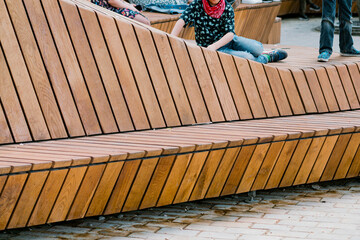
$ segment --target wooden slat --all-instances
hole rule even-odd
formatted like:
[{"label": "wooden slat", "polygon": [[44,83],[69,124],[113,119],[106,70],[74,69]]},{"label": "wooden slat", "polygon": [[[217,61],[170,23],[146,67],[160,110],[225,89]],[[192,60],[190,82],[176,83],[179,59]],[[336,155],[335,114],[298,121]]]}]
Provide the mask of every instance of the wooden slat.
[{"label": "wooden slat", "polygon": [[317,108],[316,106],[308,84],[305,77],[304,72],[300,70],[291,70],[292,73],[294,77],[296,85],[299,90],[299,93],[303,102],[305,109],[306,113],[313,113],[317,112]]},{"label": "wooden slat", "polygon": [[329,109],[329,111],[339,111],[339,107],[338,102],[336,98],[334,93],[334,89],[330,81],[329,77],[325,68],[318,68],[314,69],[317,75],[325,99],[328,107]]},{"label": "wooden slat", "polygon": [[207,63],[207,67],[212,79],[217,95],[223,110],[226,121],[234,120],[238,120],[239,118],[234,102],[233,98],[229,89],[229,86],[221,65],[221,63],[217,54],[216,51],[211,51],[207,49],[204,49],[203,52],[205,59]]},{"label": "wooden slat", "polygon": [[36,140],[50,139],[50,135],[35,92],[27,68],[16,36],[9,16],[4,1],[0,1],[0,38],[5,57],[7,60],[11,74],[23,108],[33,137]]},{"label": "wooden slat", "polygon": [[251,108],[254,118],[261,118],[266,117],[266,115],[264,107],[258,91],[255,82],[254,78],[251,71],[249,63],[247,60],[239,58],[235,58],[235,61],[238,71],[241,80]]},{"label": "wooden slat", "polygon": [[349,102],[351,109],[356,109],[360,108],[360,103],[358,98],[357,98],[355,90],[353,84],[351,80],[350,73],[349,74],[350,70],[344,65],[340,65],[336,66],[338,72],[341,79],[341,82],[343,86],[346,93],[347,98]]},{"label": "wooden slat", "polygon": [[209,115],[202,95],[200,89],[189,55],[187,52],[186,46],[184,42],[177,39],[171,36],[168,36],[172,50],[173,50],[175,59],[186,91],[195,119],[197,123],[205,123],[210,121]]},{"label": "wooden slat", "polygon": [[18,40],[20,44],[24,58],[36,92],[45,119],[51,136],[53,138],[62,138],[68,136],[60,112],[47,76],[46,71],[39,52],[31,27],[22,2],[18,0],[14,1],[7,1],[6,2]]},{"label": "wooden slat", "polygon": [[160,108],[159,104],[148,74],[148,71],[138,44],[134,30],[131,24],[129,23],[117,21],[119,31],[122,37],[123,44],[125,49],[136,80],[139,91],[151,125],[154,128],[165,127],[165,123]]},{"label": "wooden slat", "polygon": [[[94,21],[90,22],[88,18],[82,21],[77,10],[76,6],[62,1],[60,1],[62,11],[71,39],[75,51],[85,80],[101,126],[104,133],[118,132],[118,128],[115,120],[107,97],[95,61],[90,44],[94,45],[93,50],[95,56],[98,60],[97,62],[103,78],[112,78],[116,80],[116,76],[111,62],[109,58],[109,54],[106,50],[105,41],[99,38],[102,34],[98,26],[98,23],[94,24]],[[92,23],[91,27],[87,28],[88,34],[84,31],[83,21],[85,26],[87,26]],[[88,38],[92,40],[95,36],[98,36],[96,42],[89,42]],[[98,51],[105,52],[101,56]]]},{"label": "wooden slat", "polygon": [[[163,68],[163,70],[166,75],[169,86],[180,118],[182,125],[191,124],[195,123],[195,121],[192,110],[179,73],[177,65],[170,46],[169,41],[166,35],[158,34],[153,35],[154,41],[156,45]],[[151,61],[153,61],[153,56],[151,56]],[[150,43],[146,43],[147,45]]]},{"label": "wooden slat", "polygon": [[62,65],[48,25],[42,8],[38,1],[32,0],[25,0],[24,3],[40,50],[45,66],[50,78],[53,89],[59,104],[64,121],[70,136],[77,136],[84,135],[84,130],[81,122],[80,117],[67,81]]},{"label": "wooden slat", "polygon": [[93,198],[86,213],[86,217],[91,216],[98,215],[102,214],[105,208],[107,202],[111,194],[117,179],[124,164],[124,162],[116,162],[112,163],[108,163],[102,177],[96,190]]},{"label": "wooden slat", "polygon": [[308,83],[314,100],[317,108],[320,113],[329,111],[328,110],[328,109],[322,90],[315,72],[313,69],[304,69],[304,72]]},{"label": "wooden slat", "polygon": [[[165,39],[158,43],[157,49],[150,32],[146,29],[140,28],[135,28],[136,32],[147,67],[148,67],[150,76],[161,107],[162,112],[167,126],[180,126],[180,118],[182,123],[194,123],[190,107],[186,99],[186,95],[181,84],[179,84],[179,78],[176,67],[172,58],[169,54],[169,49],[171,51],[170,47],[163,46],[166,42],[166,36],[160,37]],[[171,82],[179,85],[176,87],[171,87]],[[173,97],[177,106],[175,107],[174,101],[170,101]],[[170,74],[166,80],[165,74]],[[172,79],[177,77],[177,82]],[[167,79],[169,79],[170,85],[170,89],[169,86]],[[178,103],[183,101],[183,105]],[[160,59],[164,59],[161,63]],[[177,109],[180,114],[178,116]],[[169,91],[172,90],[173,94]],[[159,51],[159,56],[157,51],[157,50]]]},{"label": "wooden slat", "polygon": [[277,107],[281,116],[293,115],[290,106],[289,101],[285,93],[284,88],[281,81],[280,76],[276,68],[265,65],[264,67],[272,92],[273,92]]},{"label": "wooden slat", "polygon": [[10,129],[8,125],[7,120],[5,117],[4,111],[0,99],[0,130],[1,128],[0,135],[0,144],[3,143],[12,143],[13,141],[12,135]]},{"label": "wooden slat", "polygon": [[189,154],[179,155],[176,158],[165,184],[158,201],[157,206],[162,206],[172,204],[173,201],[177,191],[181,183],[181,181],[192,158],[193,154]]},{"label": "wooden slat", "polygon": [[0,216],[0,229],[3,230],[5,229],[7,225],[13,211],[16,205],[18,199],[21,194],[23,187],[28,176],[28,174],[18,174],[20,175],[15,175],[9,176],[4,187],[0,197],[0,212],[2,213]]},{"label": "wooden slat", "polygon": [[346,177],[350,178],[352,177],[356,177],[360,175],[360,146],[359,146],[350,168],[346,176]]},{"label": "wooden slat", "polygon": [[256,84],[263,103],[266,113],[268,117],[272,117],[279,116],[279,113],[276,105],[275,102],[273,94],[271,90],[262,64],[256,62],[250,61],[249,61]]},{"label": "wooden slat", "polygon": [[353,85],[357,94],[357,97],[359,101],[360,99],[360,74],[359,65],[355,64],[349,64],[347,65],[352,81]]},{"label": "wooden slat", "polygon": [[[337,100],[339,104],[340,110],[349,110],[350,108],[346,93],[345,92],[343,86],[336,68],[331,66],[327,66],[326,69],[333,87]],[[326,91],[325,89],[324,92]]]},{"label": "wooden slat", "polygon": [[334,179],[337,179],[346,178],[346,175],[354,159],[357,149],[360,145],[360,133],[354,133],[356,134],[352,134],[351,138],[347,147],[340,163],[338,167],[334,176]]},{"label": "wooden slat", "polygon": [[232,96],[239,115],[242,120],[248,119],[252,119],[253,118],[249,103],[247,98],[243,87],[238,73],[236,67],[235,62],[232,56],[224,53],[218,52],[224,71],[225,75],[227,79]]},{"label": "wooden slat", "polygon": [[[100,125],[86,85],[71,40],[62,15],[58,3],[54,1],[43,1],[42,5],[45,11],[46,16],[57,47],[62,64],[66,73],[69,84],[72,90],[72,93],[76,102],[85,131],[88,135],[101,133]],[[40,7],[40,3],[34,0],[37,6]]]},{"label": "wooden slat", "polygon": [[[111,58],[115,66],[118,79],[118,83],[115,78],[103,78],[104,83],[116,118],[119,124],[120,130],[148,129],[150,125],[136,85],[130,64],[119,33],[116,24],[113,19],[99,14],[98,17],[107,45],[109,49]],[[90,14],[92,14],[80,9],[80,12],[83,12],[83,18]],[[93,41],[97,42],[98,38],[94,38]],[[134,126],[133,127],[131,121],[133,121]]]},{"label": "wooden slat", "polygon": [[288,100],[294,114],[304,114],[305,110],[303,105],[297,88],[295,83],[294,78],[289,70],[279,69],[278,69],[283,85],[287,95]]},{"label": "wooden slat", "polygon": [[224,121],[224,116],[219,102],[217,98],[215,90],[209,74],[205,60],[200,47],[195,46],[190,44],[186,44],[188,49],[191,60],[193,62],[193,66],[199,83],[200,88],[202,93],[212,122]]},{"label": "wooden slat", "polygon": [[34,207],[40,192],[46,180],[49,173],[47,170],[42,172],[36,172],[30,173],[21,195],[19,198],[18,202],[7,227],[8,228],[16,228],[25,227],[29,218]]}]

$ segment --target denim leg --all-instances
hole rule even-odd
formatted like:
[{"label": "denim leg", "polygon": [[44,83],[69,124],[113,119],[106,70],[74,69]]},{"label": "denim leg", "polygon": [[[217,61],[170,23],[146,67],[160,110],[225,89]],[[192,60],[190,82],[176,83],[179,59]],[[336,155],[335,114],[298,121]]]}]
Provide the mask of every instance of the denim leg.
[{"label": "denim leg", "polygon": [[236,50],[233,49],[228,46],[230,44],[228,44],[217,50],[224,53],[225,53],[242,58],[243,58],[254,61],[266,64],[268,61],[266,57],[262,55],[256,57],[250,53],[249,52]]},{"label": "denim leg", "polygon": [[339,0],[339,10],[340,32],[339,36],[340,40],[339,44],[341,53],[342,52],[348,52],[352,49],[353,45],[352,31],[352,27],[351,14],[352,16],[351,10],[352,4],[352,0]]},{"label": "denim leg", "polygon": [[334,34],[334,24],[335,20],[336,4],[336,0],[326,0],[322,1],[322,20],[321,24],[320,43],[319,52],[321,53],[325,51],[332,53],[333,42]]},{"label": "denim leg", "polygon": [[264,49],[262,43],[259,42],[255,40],[246,38],[244,37],[236,36],[236,34],[231,42],[231,49],[239,51],[242,51],[247,52],[253,55],[255,58],[261,55],[262,54]]}]

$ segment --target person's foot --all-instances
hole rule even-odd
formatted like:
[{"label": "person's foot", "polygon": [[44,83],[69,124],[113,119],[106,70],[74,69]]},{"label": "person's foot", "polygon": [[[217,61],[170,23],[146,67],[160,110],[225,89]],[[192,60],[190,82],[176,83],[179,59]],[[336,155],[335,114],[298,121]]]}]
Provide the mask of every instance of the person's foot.
[{"label": "person's foot", "polygon": [[306,14],[302,14],[299,16],[299,20],[304,21],[308,21],[309,19],[307,15]]},{"label": "person's foot", "polygon": [[274,50],[268,53],[266,53],[269,57],[269,62],[276,62],[284,59],[287,58],[288,55],[286,51],[281,49],[278,49]]},{"label": "person's foot", "polygon": [[341,57],[342,56],[353,57],[360,57],[360,51],[354,48],[353,48],[349,51],[340,52]]},{"label": "person's foot", "polygon": [[327,51],[324,51],[320,53],[318,57],[318,62],[327,62],[329,59],[331,55],[331,53]]},{"label": "person's foot", "polygon": [[320,11],[321,8],[317,5],[313,3],[308,4],[310,5],[309,9],[313,11],[317,11],[316,12]]}]

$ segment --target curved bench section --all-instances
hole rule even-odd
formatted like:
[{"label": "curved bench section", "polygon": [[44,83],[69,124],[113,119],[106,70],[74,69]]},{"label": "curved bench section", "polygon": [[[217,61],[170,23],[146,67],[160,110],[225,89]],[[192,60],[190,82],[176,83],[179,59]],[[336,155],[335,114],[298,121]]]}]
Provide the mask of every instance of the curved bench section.
[{"label": "curved bench section", "polygon": [[109,214],[243,192],[360,176],[360,135],[359,131],[360,87],[359,59],[344,63],[340,57],[335,65],[306,66],[300,62],[290,60],[282,65],[264,65],[202,48],[151,27],[145,26],[84,1],[76,0],[0,0],[0,230],[74,219],[103,214]]}]

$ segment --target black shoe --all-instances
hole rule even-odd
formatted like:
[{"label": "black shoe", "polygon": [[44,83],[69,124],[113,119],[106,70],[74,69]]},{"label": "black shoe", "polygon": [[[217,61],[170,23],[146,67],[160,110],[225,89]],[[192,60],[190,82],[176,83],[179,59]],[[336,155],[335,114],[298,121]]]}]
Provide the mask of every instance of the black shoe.
[{"label": "black shoe", "polygon": [[309,9],[313,11],[317,11],[316,12],[320,11],[321,8],[317,5],[313,3],[310,3],[310,5]]},{"label": "black shoe", "polygon": [[286,58],[287,58],[288,55],[286,51],[281,49],[277,49],[273,51],[272,51],[268,53],[267,53],[270,57],[269,62],[277,62]]},{"label": "black shoe", "polygon": [[304,21],[308,21],[309,19],[307,15],[303,14],[302,13],[299,17],[299,20]]}]

